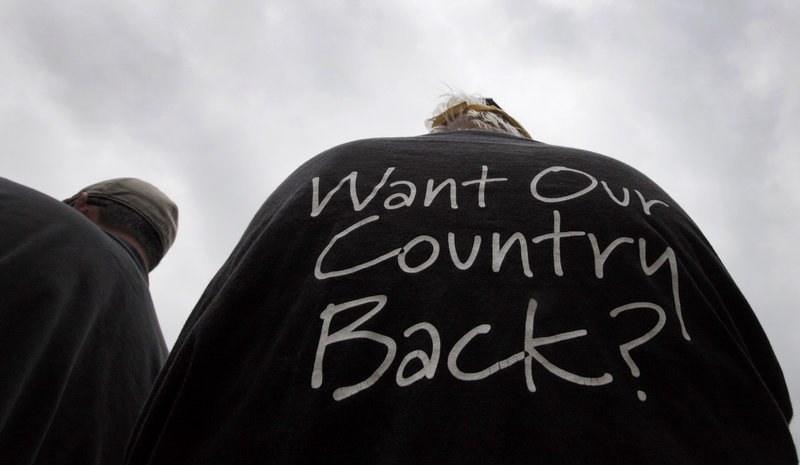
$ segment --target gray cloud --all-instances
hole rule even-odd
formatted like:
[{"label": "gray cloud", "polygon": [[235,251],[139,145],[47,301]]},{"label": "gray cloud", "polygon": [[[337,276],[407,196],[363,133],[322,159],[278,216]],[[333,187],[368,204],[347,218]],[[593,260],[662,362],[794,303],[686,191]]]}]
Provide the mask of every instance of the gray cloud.
[{"label": "gray cloud", "polygon": [[422,123],[447,85],[492,95],[542,141],[599,151],[628,162],[654,178],[697,220],[755,308],[782,361],[794,399],[800,398],[799,317],[794,309],[800,297],[800,248],[793,242],[800,234],[800,189],[797,184],[800,69],[795,57],[800,11],[794,3],[778,1],[686,2],[545,1],[471,2],[456,7],[435,2],[299,1],[256,2],[62,2],[41,0],[0,3],[0,132],[4,175],[61,198],[98,179],[133,174],[158,184],[182,205],[182,221],[177,244],[151,278],[153,293],[168,338],[171,342],[204,286],[224,260],[260,203],[294,167],[325,148],[355,138],[422,133]]}]

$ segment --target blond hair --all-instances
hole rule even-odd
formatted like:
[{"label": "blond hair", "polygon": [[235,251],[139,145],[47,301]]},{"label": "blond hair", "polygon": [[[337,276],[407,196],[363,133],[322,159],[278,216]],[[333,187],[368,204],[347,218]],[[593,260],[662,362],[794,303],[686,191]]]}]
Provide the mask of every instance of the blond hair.
[{"label": "blond hair", "polygon": [[432,133],[469,129],[478,129],[504,133],[520,137],[531,138],[525,129],[491,100],[477,95],[470,95],[462,92],[445,94],[445,100],[437,106],[432,117],[425,121],[426,128]]}]

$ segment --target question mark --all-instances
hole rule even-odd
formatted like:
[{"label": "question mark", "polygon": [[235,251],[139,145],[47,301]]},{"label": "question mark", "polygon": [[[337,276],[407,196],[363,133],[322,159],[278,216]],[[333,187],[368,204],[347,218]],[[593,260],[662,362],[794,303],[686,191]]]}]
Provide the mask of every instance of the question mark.
[{"label": "question mark", "polygon": [[[658,320],[655,326],[643,335],[629,342],[620,345],[620,352],[623,358],[629,367],[633,376],[640,377],[640,370],[633,360],[630,355],[630,351],[639,346],[647,342],[658,334],[665,324],[666,318],[665,310],[658,305],[646,302],[637,302],[617,307],[609,313],[612,318],[624,311],[640,308],[648,308],[657,312],[658,316]],[[646,401],[646,394],[640,390],[636,392],[638,397],[641,401]]]}]

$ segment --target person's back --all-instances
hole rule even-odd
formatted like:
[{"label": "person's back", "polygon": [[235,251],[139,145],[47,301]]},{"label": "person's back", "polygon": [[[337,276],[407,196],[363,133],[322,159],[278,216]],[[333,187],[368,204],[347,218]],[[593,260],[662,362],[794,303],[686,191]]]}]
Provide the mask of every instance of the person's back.
[{"label": "person's back", "polygon": [[0,244],[0,427],[0,462],[10,464],[112,464],[121,462],[126,442],[167,351],[150,299],[145,263],[129,243],[103,231],[75,210],[52,198],[5,179],[0,179],[0,203],[2,240]]},{"label": "person's back", "polygon": [[695,225],[669,196],[636,170],[602,155],[485,131],[460,131],[406,138],[361,140],[329,150],[300,167],[265,202],[232,255],[209,286],[186,325],[131,443],[128,464],[309,463],[541,463],[786,464],[798,461],[787,425],[793,414],[781,370],[752,311]]}]

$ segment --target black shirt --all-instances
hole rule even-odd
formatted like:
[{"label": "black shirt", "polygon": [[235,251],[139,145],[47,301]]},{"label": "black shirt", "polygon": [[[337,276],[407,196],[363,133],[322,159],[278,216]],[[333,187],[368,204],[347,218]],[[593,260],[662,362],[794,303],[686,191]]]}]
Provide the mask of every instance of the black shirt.
[{"label": "black shirt", "polygon": [[645,176],[625,164],[594,153],[481,131],[465,131],[406,138],[362,140],[336,147],[306,162],[269,197],[194,309],[158,383],[132,443],[129,464],[310,463],[538,463],[789,464],[798,461],[788,427],[792,410],[782,372],[756,317],[703,235],[676,202]]},{"label": "black shirt", "polygon": [[70,207],[41,193],[0,178],[0,383],[0,462],[7,464],[113,464],[121,462],[127,440],[167,351],[152,305],[144,263],[129,243],[103,231]]}]

